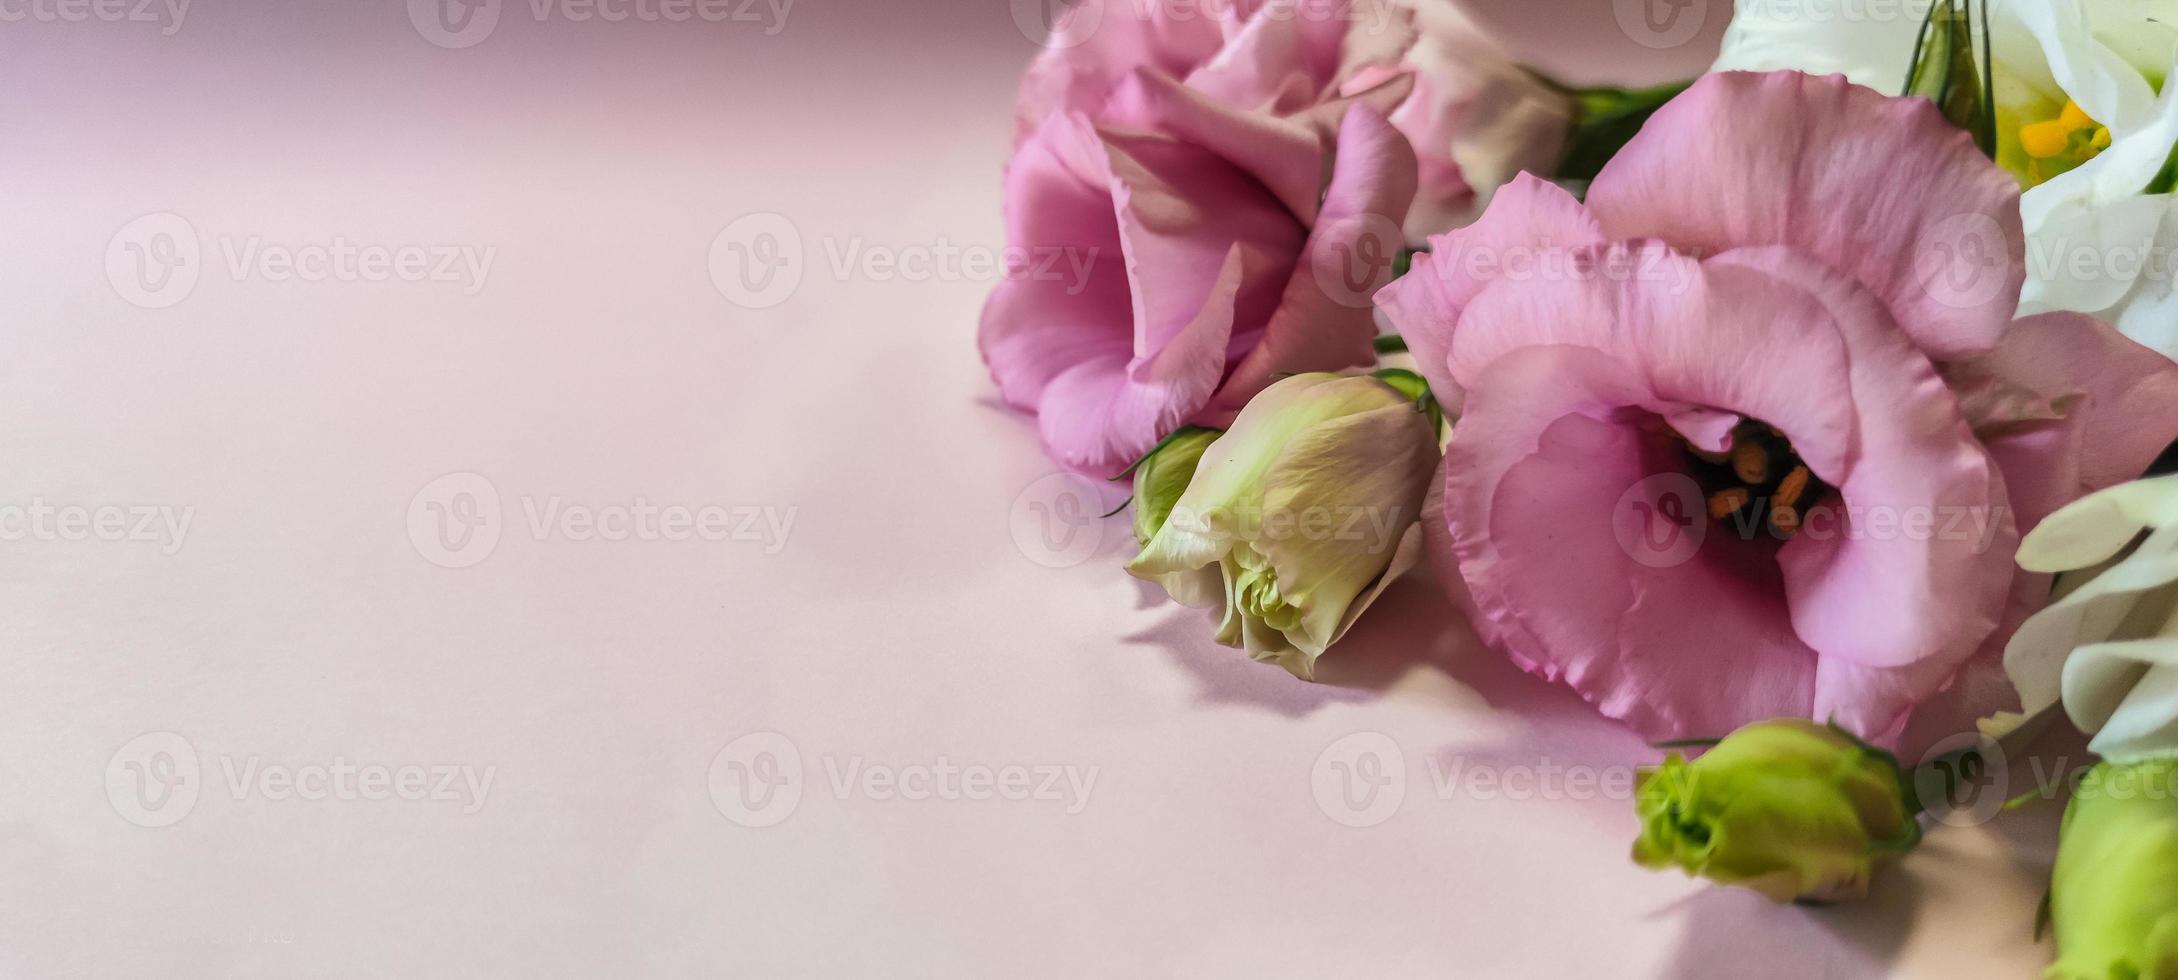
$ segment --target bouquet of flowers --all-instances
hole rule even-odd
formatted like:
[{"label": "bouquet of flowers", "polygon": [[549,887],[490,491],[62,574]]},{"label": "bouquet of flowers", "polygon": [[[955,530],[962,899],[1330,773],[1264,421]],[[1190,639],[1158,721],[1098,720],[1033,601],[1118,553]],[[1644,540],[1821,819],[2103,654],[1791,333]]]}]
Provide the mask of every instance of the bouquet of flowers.
[{"label": "bouquet of flowers", "polygon": [[1023,80],[1003,208],[1011,246],[1076,256],[1079,283],[1009,275],[983,310],[980,349],[1005,403],[1033,417],[1051,459],[1078,473],[1131,482],[1137,554],[1125,567],[1181,603],[1211,609],[1216,639],[1306,680],[1389,583],[1425,562],[1486,645],[1673,751],[1639,780],[1637,860],[1796,900],[1859,896],[1882,861],[1921,839],[1929,781],[1897,761],[1962,730],[2015,735],[2027,719],[2060,712],[2091,733],[2103,761],[2078,786],[2063,831],[2050,905],[2063,977],[2178,977],[2178,792],[2178,739],[2178,478],[2141,479],[2178,436],[2178,311],[2171,246],[2178,243],[2178,16],[2119,0],[1921,0],[1892,17],[1818,18],[1818,6],[1745,4],[1712,72],[1684,83],[1634,89],[1572,87],[1522,67],[1449,0],[1082,0],[1061,22]]}]

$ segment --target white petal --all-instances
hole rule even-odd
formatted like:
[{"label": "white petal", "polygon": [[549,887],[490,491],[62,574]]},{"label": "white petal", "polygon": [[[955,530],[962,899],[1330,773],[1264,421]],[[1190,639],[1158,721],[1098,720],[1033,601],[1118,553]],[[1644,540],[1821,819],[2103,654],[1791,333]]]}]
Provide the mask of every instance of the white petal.
[{"label": "white petal", "polygon": [[2080,729],[2098,733],[2089,746],[2097,754],[2118,760],[2150,754],[2165,754],[2178,747],[2178,638],[2163,637],[2083,646],[2067,665],[2064,674],[2064,702],[2068,714]]},{"label": "white petal", "polygon": [[1883,12],[1896,16],[1841,16],[1839,7],[1820,4],[1780,3],[1775,0],[1736,0],[1734,16],[1712,71],[1738,70],[1761,71],[1795,69],[1813,74],[1843,73],[1850,81],[1893,96],[1902,91],[1910,68],[1919,27],[1929,8],[1929,0],[1908,0]]},{"label": "white petal", "polygon": [[2143,530],[2178,525],[2178,475],[2129,482],[2102,490],[2067,505],[2048,517],[2023,539],[2018,554],[2018,563],[2031,571],[2056,572],[2088,567],[2113,557]]}]

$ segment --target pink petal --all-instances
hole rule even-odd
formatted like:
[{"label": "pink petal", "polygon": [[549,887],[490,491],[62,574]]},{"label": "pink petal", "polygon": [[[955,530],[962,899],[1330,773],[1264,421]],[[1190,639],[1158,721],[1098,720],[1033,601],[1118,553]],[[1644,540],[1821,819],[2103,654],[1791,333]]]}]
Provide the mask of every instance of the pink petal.
[{"label": "pink petal", "polygon": [[1232,249],[1241,250],[1246,277],[1235,303],[1235,328],[1267,321],[1304,240],[1305,229],[1257,182],[1203,147],[1158,136],[1099,128],[1109,155],[1112,194],[1134,307],[1134,351],[1139,355],[1153,354],[1195,318]]},{"label": "pink petal", "polygon": [[1080,0],[1061,17],[1046,48],[1039,54],[1021,81],[1016,112],[1016,144],[1024,142],[1052,115],[1073,112],[1092,113],[1102,106],[1113,86],[1136,69],[1146,69],[1181,78],[1218,53],[1226,37],[1218,20],[1199,11],[1164,3],[1146,3],[1135,0]]},{"label": "pink petal", "polygon": [[1431,252],[1416,254],[1409,273],[1377,293],[1377,303],[1404,338],[1437,397],[1455,410],[1460,404],[1463,385],[1455,379],[1449,358],[1454,330],[1463,310],[1486,286],[1497,280],[1507,256],[1599,245],[1605,241],[1596,220],[1563,189],[1525,173],[1497,193],[1487,211],[1470,226],[1430,238]]},{"label": "pink petal", "polygon": [[1216,398],[1212,413],[1235,413],[1253,394],[1283,373],[1336,370],[1374,363],[1372,297],[1392,276],[1391,260],[1403,244],[1399,223],[1415,191],[1415,162],[1411,148],[1384,118],[1365,106],[1351,107],[1341,128],[1336,169],[1324,199],[1322,215],[1258,343],[1242,359]]},{"label": "pink petal", "polygon": [[1720,735],[1750,720],[1807,712],[1816,658],[1793,634],[1773,569],[1768,582],[1745,576],[1739,542],[1718,534],[1695,539],[1677,518],[1702,519],[1700,493],[1680,494],[1682,457],[1670,437],[1645,430],[1631,420],[1654,394],[1607,354],[1581,346],[1545,345],[1508,353],[1471,392],[1466,413],[1447,448],[1442,502],[1457,565],[1479,614],[1477,631],[1530,671],[1566,682],[1605,713],[1652,737]]},{"label": "pink petal", "polygon": [[1303,224],[1313,223],[1317,214],[1328,153],[1323,141],[1307,123],[1249,111],[1220,102],[1159,73],[1140,71],[1131,74],[1113,91],[1100,116],[1100,121],[1169,135],[1212,151],[1266,188]]},{"label": "pink petal", "polygon": [[1847,83],[1842,76],[1813,77],[1795,72],[1725,72],[1705,76],[1654,114],[1639,134],[1607,164],[1588,190],[1587,205],[1614,237],[1655,236],[1702,255],[1752,245],[1787,244],[1849,275],[1882,298],[1901,327],[1933,358],[1944,360],[1990,350],[2011,321],[2025,274],[2018,187],[1924,98],[1895,98]]},{"label": "pink petal", "polygon": [[1707,264],[1714,277],[1739,269],[1745,289],[1786,288],[1804,297],[1807,317],[1828,324],[1845,344],[1851,368],[1844,377],[1805,376],[1791,381],[1830,390],[1855,411],[1853,445],[1844,473],[1822,474],[1841,498],[1807,513],[1802,531],[1779,555],[1797,633],[1823,654],[1814,712],[1870,735],[1888,730],[1906,707],[1936,691],[1994,632],[2013,578],[2010,556],[2018,540],[2001,474],[1967,427],[1953,396],[1928,360],[1894,324],[1882,303],[1866,289],[1788,248],[1770,247],[1727,252]]},{"label": "pink petal", "polygon": [[[1187,87],[1239,109],[1277,115],[1290,114],[1308,106],[1327,86],[1336,63],[1321,63],[1315,39],[1304,34],[1303,19],[1283,0],[1275,0],[1256,12],[1216,56],[1185,77]],[[1336,58],[1335,40],[1330,57]]]},{"label": "pink petal", "polygon": [[1104,147],[1086,119],[1072,114],[1049,118],[1007,164],[1004,206],[1008,242],[1019,248],[1058,250],[1086,257],[1091,271],[1084,284],[1049,277],[1010,274],[996,287],[984,308],[979,326],[979,347],[1006,403],[1033,412],[1052,378],[1075,365],[1099,356],[1125,356],[1132,348],[1132,303],[1112,197],[1110,164]]},{"label": "pink petal", "polygon": [[[2020,318],[2006,331],[1997,348],[1962,371],[1983,389],[1999,383],[2030,392],[2081,417],[2079,480],[2065,500],[2138,477],[2178,435],[2178,364],[2130,339],[2093,316],[2059,312]],[[1977,431],[1998,432],[2023,420],[2005,415],[2002,409],[2017,404],[1977,400],[1973,390],[1961,395],[1968,404],[1986,404],[1990,409],[1971,419]]]},{"label": "pink petal", "polygon": [[1179,427],[1207,401],[1222,376],[1236,297],[1244,279],[1241,252],[1233,248],[1197,314],[1165,346],[1151,354],[1130,359],[1116,354],[1077,364],[1054,379],[1039,406],[1040,431],[1048,453],[1064,466],[1094,475],[1113,475],[1153,447],[1164,435]]},{"label": "pink petal", "polygon": [[[1534,670],[1564,678],[1602,709],[1653,734],[1717,734],[1717,723],[1783,713],[1832,717],[1870,735],[1891,731],[1905,710],[1946,683],[1995,629],[2010,587],[2012,530],[2000,475],[1970,433],[1935,369],[1868,290],[1786,248],[1733,251],[1701,265],[1669,254],[1656,259],[1657,277],[1506,280],[1483,289],[1461,315],[1448,366],[1471,383],[1469,404],[1447,450],[1445,510],[1459,564],[1493,639]],[[1670,561],[1640,561],[1635,545],[1676,527],[1659,522],[1676,485],[1678,513],[1690,522],[1707,517],[1680,444],[1652,421],[1667,418],[1708,439],[1733,414],[1772,423],[1840,497],[1787,544],[1730,521],[1708,524],[1697,548]],[[1973,535],[1954,536],[1942,521],[1956,514]],[[1654,245],[1607,249],[1605,254],[1652,255]],[[1919,532],[1915,514],[1938,524]]]}]

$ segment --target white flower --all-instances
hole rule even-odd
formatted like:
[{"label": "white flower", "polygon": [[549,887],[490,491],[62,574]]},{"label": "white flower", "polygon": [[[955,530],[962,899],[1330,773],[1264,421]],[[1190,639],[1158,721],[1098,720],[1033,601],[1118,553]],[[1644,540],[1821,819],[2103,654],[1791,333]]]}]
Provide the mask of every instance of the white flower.
[{"label": "white flower", "polygon": [[[1989,5],[1998,162],[2020,178],[2030,274],[2021,298],[2021,315],[2064,309],[2098,316],[2147,346],[2178,359],[2178,296],[2172,291],[2178,266],[2178,209],[2170,192],[2151,193],[2178,143],[2178,95],[2163,85],[2178,60],[2178,0],[1997,0]],[[1902,92],[1928,0],[1902,0],[1897,4],[1808,3],[1791,0],[1740,0],[1715,70],[1842,72],[1852,81],[1891,94]]]},{"label": "white flower", "polygon": [[1276,662],[1303,679],[1312,677],[1315,660],[1345,632],[1391,581],[1415,564],[1421,552],[1420,509],[1440,457],[1430,417],[1399,391],[1374,377],[1310,373],[1282,379],[1251,399],[1228,430],[1207,446],[1186,488],[1127,571],[1158,584],[1182,604],[1222,610],[1217,642],[1246,649],[1254,660]]},{"label": "white flower", "polygon": [[[2024,623],[2007,646],[2004,663],[2029,716],[2057,702],[2083,731],[2096,733],[2090,748],[2101,756],[2123,762],[2149,756],[2178,755],[2178,475],[2117,485],[2076,501],[2047,518],[2023,540],[2019,564],[2033,571],[2071,572],[2059,580],[2059,599]],[[2127,551],[2144,530],[2148,535]]]}]

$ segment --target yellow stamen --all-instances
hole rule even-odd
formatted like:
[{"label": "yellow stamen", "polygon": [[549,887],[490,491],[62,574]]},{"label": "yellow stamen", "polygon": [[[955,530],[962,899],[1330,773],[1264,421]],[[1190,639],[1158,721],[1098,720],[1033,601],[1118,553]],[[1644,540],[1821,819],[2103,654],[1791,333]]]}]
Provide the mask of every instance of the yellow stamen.
[{"label": "yellow stamen", "polygon": [[2071,130],[2081,129],[2097,125],[2095,120],[2090,117],[2075,101],[2069,99],[2061,110],[2057,121],[2063,123],[2066,129]]},{"label": "yellow stamen", "polygon": [[2062,155],[2069,146],[2071,131],[2059,119],[2025,125],[2019,130],[2021,149],[2031,157],[2038,159],[2051,159]]}]

